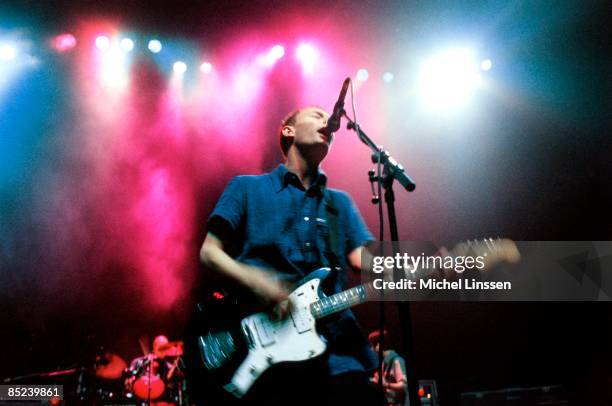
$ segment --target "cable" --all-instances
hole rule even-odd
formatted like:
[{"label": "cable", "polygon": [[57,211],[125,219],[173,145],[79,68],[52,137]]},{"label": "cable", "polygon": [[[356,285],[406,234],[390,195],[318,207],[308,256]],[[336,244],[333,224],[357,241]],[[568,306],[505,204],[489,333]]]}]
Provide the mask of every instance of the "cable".
[{"label": "cable", "polygon": [[355,105],[354,89],[353,85],[353,81],[351,79],[350,83],[351,95],[351,105],[353,114],[353,118],[352,120],[355,124],[357,123],[357,119]]}]

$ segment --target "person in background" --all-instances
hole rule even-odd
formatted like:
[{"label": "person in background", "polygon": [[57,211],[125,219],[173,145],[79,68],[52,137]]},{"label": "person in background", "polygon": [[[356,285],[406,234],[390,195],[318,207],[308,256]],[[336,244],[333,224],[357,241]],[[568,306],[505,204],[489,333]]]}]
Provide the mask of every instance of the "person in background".
[{"label": "person in background", "polygon": [[[379,352],[382,340],[382,354],[383,354],[382,365],[383,376],[382,385],[388,405],[393,406],[403,406],[407,404],[407,378],[405,360],[395,351],[389,348],[387,344],[389,336],[387,331],[383,329],[383,336],[381,340],[380,330],[376,330],[369,334],[368,340],[373,350],[377,353]],[[374,373],[370,380],[373,385],[380,385],[380,367]]]}]

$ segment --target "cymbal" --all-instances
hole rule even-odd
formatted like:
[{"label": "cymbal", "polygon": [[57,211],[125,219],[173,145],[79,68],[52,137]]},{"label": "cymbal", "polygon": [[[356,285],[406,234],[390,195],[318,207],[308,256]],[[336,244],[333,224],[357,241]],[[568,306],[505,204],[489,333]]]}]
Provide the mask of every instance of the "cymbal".
[{"label": "cymbal", "polygon": [[178,357],[183,355],[184,351],[184,343],[181,341],[176,341],[174,342],[170,342],[166,344],[162,345],[157,348],[156,355],[161,358],[172,357]]},{"label": "cymbal", "polygon": [[119,355],[108,352],[101,356],[96,360],[95,375],[100,378],[109,379],[117,379],[121,377],[125,368],[127,368],[127,364]]}]

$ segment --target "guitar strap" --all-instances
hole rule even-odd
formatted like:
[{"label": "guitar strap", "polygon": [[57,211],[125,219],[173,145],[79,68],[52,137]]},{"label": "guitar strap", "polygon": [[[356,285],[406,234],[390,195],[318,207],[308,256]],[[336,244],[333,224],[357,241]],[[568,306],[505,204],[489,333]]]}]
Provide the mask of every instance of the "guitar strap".
[{"label": "guitar strap", "polygon": [[326,222],[327,222],[329,233],[323,233],[323,237],[325,244],[324,255],[328,262],[330,267],[337,273],[342,269],[338,258],[340,257],[339,248],[339,242],[338,221],[339,211],[335,205],[331,192],[326,187],[323,191],[323,196],[325,207]]},{"label": "guitar strap", "polygon": [[[353,316],[336,320],[336,324],[332,327],[329,322],[321,326],[321,332],[329,341],[331,346],[337,349],[341,349],[340,352],[352,352],[356,355],[356,359],[363,365],[366,370],[371,370],[375,368],[377,364],[376,356],[369,350],[368,344]],[[323,191],[323,196],[325,207],[325,214],[329,232],[323,234],[325,246],[324,254],[334,274],[337,288],[344,289],[348,278],[347,272],[344,271],[339,260],[344,255],[340,250],[339,216],[340,212],[336,206],[331,192],[326,187]]]}]

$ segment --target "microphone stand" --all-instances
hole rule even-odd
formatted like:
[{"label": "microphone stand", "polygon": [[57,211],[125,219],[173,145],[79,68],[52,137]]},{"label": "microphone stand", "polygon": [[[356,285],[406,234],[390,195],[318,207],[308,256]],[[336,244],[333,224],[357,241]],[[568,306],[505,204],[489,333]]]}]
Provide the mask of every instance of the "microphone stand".
[{"label": "microphone stand", "polygon": [[[393,183],[396,179],[408,192],[412,192],[416,186],[414,182],[405,172],[403,166],[396,161],[386,150],[376,145],[367,135],[356,122],[351,119],[343,109],[342,114],[347,120],[347,129],[355,131],[361,141],[372,150],[372,163],[380,162],[383,166],[383,173],[381,178],[373,177],[381,184],[385,191],[384,196],[386,204],[391,238],[394,253],[398,251],[398,243],[399,239],[395,206],[395,195],[393,189]],[[418,383],[414,369],[413,330],[410,309],[410,301],[398,305],[398,312],[403,330],[406,358],[409,402],[411,406],[419,405],[418,392]],[[384,300],[380,300],[380,317],[381,321],[379,355],[380,360],[379,377],[379,383],[382,387],[384,373],[382,363],[383,359],[382,355],[384,340]]]}]

